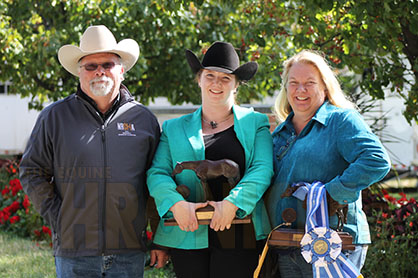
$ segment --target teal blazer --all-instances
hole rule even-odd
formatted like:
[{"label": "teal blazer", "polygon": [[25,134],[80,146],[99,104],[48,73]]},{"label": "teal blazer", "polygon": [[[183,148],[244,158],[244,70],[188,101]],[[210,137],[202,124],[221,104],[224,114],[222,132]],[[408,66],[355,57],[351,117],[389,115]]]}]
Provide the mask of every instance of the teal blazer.
[{"label": "teal blazer", "polygon": [[[184,199],[176,190],[177,183],[187,185],[191,191],[187,201],[195,202],[203,197],[203,191],[200,181],[192,170],[186,170],[175,176],[176,182],[171,178],[171,173],[177,162],[193,160],[205,160],[205,150],[201,122],[201,107],[193,113],[174,119],[168,120],[163,123],[161,139],[151,166],[147,173],[147,182],[150,194],[155,200],[158,212],[161,219],[154,238],[154,243],[164,246],[182,249],[199,249],[208,247],[208,225],[202,225],[194,232],[184,232],[176,226],[163,226],[164,218],[172,217],[170,209],[175,203]],[[234,117],[234,130],[245,152],[245,172],[241,180],[230,192],[226,199],[238,207],[237,216],[244,217],[252,213],[252,218],[257,240],[266,238],[271,229],[262,196],[270,184],[273,173],[273,164],[272,139],[269,129],[269,124],[267,116],[257,112],[250,108],[245,108],[235,105],[233,109]]]}]

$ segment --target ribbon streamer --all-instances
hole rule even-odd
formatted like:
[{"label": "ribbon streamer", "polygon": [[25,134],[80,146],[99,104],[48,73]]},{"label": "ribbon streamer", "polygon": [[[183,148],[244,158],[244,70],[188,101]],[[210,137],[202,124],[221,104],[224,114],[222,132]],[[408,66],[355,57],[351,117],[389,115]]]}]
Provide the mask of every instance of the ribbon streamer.
[{"label": "ribbon streamer", "polygon": [[342,241],[337,232],[329,228],[328,215],[328,210],[326,200],[326,190],[324,185],[320,182],[316,182],[309,184],[304,183],[304,187],[308,189],[307,196],[307,215],[305,227],[305,234],[301,241],[301,251],[302,255],[307,262],[312,264],[314,278],[363,278],[363,276],[357,268],[341,253],[342,245]]}]

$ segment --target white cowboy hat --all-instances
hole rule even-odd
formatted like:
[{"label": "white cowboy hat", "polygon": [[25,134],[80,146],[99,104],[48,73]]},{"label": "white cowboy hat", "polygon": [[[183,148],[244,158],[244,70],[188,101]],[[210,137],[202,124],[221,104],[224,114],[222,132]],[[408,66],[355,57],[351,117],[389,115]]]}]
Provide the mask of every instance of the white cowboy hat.
[{"label": "white cowboy hat", "polygon": [[80,43],[80,47],[73,45],[65,45],[60,48],[58,52],[58,58],[62,66],[73,75],[78,76],[78,61],[85,56],[98,53],[115,53],[121,57],[121,61],[124,67],[125,71],[128,71],[137,61],[139,54],[139,47],[136,41],[132,39],[125,39],[117,43],[115,38],[109,29],[103,25],[96,26],[91,26],[86,29],[81,38]]}]

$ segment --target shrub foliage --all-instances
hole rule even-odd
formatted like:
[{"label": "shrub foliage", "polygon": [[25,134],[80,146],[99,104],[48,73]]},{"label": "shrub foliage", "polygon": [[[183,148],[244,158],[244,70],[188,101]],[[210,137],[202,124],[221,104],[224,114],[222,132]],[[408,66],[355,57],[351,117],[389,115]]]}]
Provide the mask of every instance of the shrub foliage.
[{"label": "shrub foliage", "polygon": [[51,231],[42,218],[34,209],[28,197],[23,190],[22,186],[18,177],[18,163],[14,160],[6,160],[0,170],[0,229],[22,237],[28,237],[34,240],[51,242]]},{"label": "shrub foliage", "polygon": [[418,206],[416,200],[412,197],[408,199],[405,193],[401,192],[399,200],[392,196],[385,190],[377,187],[372,189],[363,201],[365,205],[364,208],[368,217],[372,239],[372,243],[369,248],[365,265],[362,271],[365,277],[373,277],[377,278],[390,277],[418,277],[418,258],[417,254],[418,244]]}]

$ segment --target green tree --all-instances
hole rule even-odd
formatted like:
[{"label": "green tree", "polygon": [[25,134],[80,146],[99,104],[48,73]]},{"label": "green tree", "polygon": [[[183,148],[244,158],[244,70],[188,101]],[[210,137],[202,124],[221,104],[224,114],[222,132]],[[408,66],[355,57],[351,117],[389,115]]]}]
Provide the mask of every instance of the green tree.
[{"label": "green tree", "polygon": [[404,98],[406,109],[404,114],[408,121],[418,121],[418,4],[416,0],[351,0],[322,1],[318,0],[296,1],[250,0],[201,0],[195,1],[143,0],[139,1],[121,0],[106,1],[92,0],[57,1],[23,0],[0,0],[0,80],[14,82],[10,92],[32,97],[31,106],[39,109],[47,99],[56,100],[74,92],[77,81],[59,65],[56,54],[59,47],[65,44],[78,44],[80,36],[87,26],[95,24],[105,24],[115,35],[117,40],[129,37],[138,41],[141,51],[139,61],[128,74],[125,82],[134,95],[144,104],[158,96],[165,96],[172,104],[179,104],[185,101],[199,103],[200,96],[184,57],[184,50],[189,49],[199,54],[215,40],[229,41],[235,46],[243,62],[253,60],[260,64],[259,72],[251,82],[240,87],[239,100],[245,102],[271,95],[280,87],[281,66],[284,60],[303,48],[322,50],[336,69],[348,69],[362,77],[358,82],[362,91],[375,98],[384,98],[384,88]]},{"label": "green tree", "polygon": [[[374,98],[384,99],[384,88],[403,98],[406,106],[404,114],[408,121],[418,120],[418,6],[417,0],[401,1],[388,0],[324,1],[320,0],[288,1],[260,0],[258,1],[248,1],[242,6],[240,22],[246,22],[245,42],[259,47],[260,65],[269,69],[265,73],[280,71],[280,64],[288,55],[305,48],[319,50],[325,53],[336,70],[348,69],[362,77],[358,83],[361,90]],[[268,76],[262,76],[263,80],[270,80]]]}]

